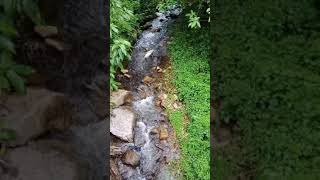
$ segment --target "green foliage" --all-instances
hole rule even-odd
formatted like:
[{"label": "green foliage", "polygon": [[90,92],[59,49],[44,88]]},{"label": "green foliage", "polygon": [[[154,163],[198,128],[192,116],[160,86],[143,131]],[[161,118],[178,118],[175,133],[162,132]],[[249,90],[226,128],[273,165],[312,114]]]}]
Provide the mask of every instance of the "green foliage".
[{"label": "green foliage", "polygon": [[201,27],[201,21],[208,22],[210,22],[210,9],[209,4],[210,6],[210,1],[206,0],[198,0],[191,2],[190,2],[186,0],[182,0],[182,3],[185,10],[186,8],[186,11],[191,11],[185,15],[188,19],[188,27],[193,28],[191,29],[196,29]]},{"label": "green foliage", "polygon": [[29,18],[33,23],[38,24],[42,23],[41,21],[40,12],[38,8],[37,1],[33,0],[4,0],[0,2],[0,91],[4,90],[7,91],[14,90],[20,93],[24,94],[26,90],[25,83],[23,77],[30,75],[33,71],[30,67],[16,64],[13,60],[16,52],[15,47],[14,39],[17,38],[18,34],[15,24],[15,19],[19,18],[19,16],[25,16]]},{"label": "green foliage", "polygon": [[167,10],[174,5],[178,4],[177,0],[162,0],[158,3],[157,8],[159,12],[163,12]]},{"label": "green foliage", "polygon": [[175,27],[172,32],[173,40],[169,46],[170,53],[173,65],[173,72],[175,77],[174,81],[179,95],[179,99],[185,104],[187,112],[189,116],[189,123],[186,129],[187,137],[183,136],[181,131],[183,124],[181,117],[181,113],[178,112],[170,114],[170,118],[177,134],[182,152],[182,166],[184,173],[185,179],[209,179],[210,169],[209,163],[210,157],[210,84],[209,53],[208,28],[204,27],[197,32],[184,28],[184,21]]},{"label": "green foliage", "polygon": [[201,27],[200,23],[199,19],[200,21],[200,16],[199,18],[193,10],[191,10],[191,12],[185,15],[189,18],[188,21],[188,27],[195,28],[199,28]]},{"label": "green foliage", "polygon": [[6,17],[13,22],[14,18],[18,18],[17,17],[22,15],[26,16],[34,22],[32,23],[39,24],[43,23],[40,15],[40,11],[38,5],[38,0],[2,0],[0,3],[0,9],[2,9],[0,15],[1,13],[0,17],[4,16]]},{"label": "green foliage", "polygon": [[145,18],[149,18],[155,14],[158,1],[156,0],[111,0],[110,5],[110,21],[111,19],[110,27],[110,31],[111,43],[110,48],[111,52],[110,63],[110,80],[111,90],[117,90],[119,83],[116,81],[115,76],[116,72],[120,69],[123,69],[123,61],[130,60],[130,56],[132,45],[131,43],[136,39],[139,32],[139,25]]},{"label": "green foliage", "polygon": [[7,126],[1,121],[3,120],[0,120],[0,156],[2,156],[6,153],[6,149],[8,145],[8,143],[16,139],[16,132],[13,130],[5,127]]},{"label": "green foliage", "polygon": [[5,50],[0,51],[1,55],[0,60],[0,90],[10,91],[12,89],[18,92],[18,93],[25,94],[26,91],[25,82],[23,78],[24,77],[31,75],[34,71],[33,69],[27,66],[23,65],[16,64],[13,60],[13,55],[11,54],[13,51],[5,49]]},{"label": "green foliage", "polygon": [[[238,152],[237,157],[241,157],[237,163],[244,167],[253,169],[257,177],[272,174],[276,177],[284,177],[299,174],[314,174],[318,173],[320,161],[318,157],[320,153],[319,145],[320,139],[319,131],[320,123],[320,73],[319,68],[320,62],[319,45],[320,39],[319,24],[319,11],[312,0],[293,1],[287,0],[268,0],[264,1],[250,0],[240,2],[236,0],[220,1],[215,11],[219,19],[214,25],[212,30],[216,38],[212,47],[217,51],[213,56],[218,85],[218,95],[221,102],[220,120],[226,124],[239,124],[241,131],[241,141],[242,151]],[[238,173],[245,170],[238,167],[233,167],[233,173]]]},{"label": "green foliage", "polygon": [[157,9],[157,7],[159,0],[140,0],[139,3],[139,10],[138,12],[141,19],[142,20],[144,19],[142,18],[149,16],[153,16],[155,13]]},{"label": "green foliage", "polygon": [[184,138],[183,134],[184,128],[184,123],[183,121],[184,117],[184,113],[181,111],[170,111],[169,118],[170,116],[170,122],[174,128],[175,129],[175,133],[177,137],[181,144],[183,142]]},{"label": "green foliage", "polygon": [[1,129],[0,130],[0,142],[5,142],[14,140],[16,138],[16,134],[14,130],[8,129],[3,129],[5,128]]},{"label": "green foliage", "polygon": [[168,9],[174,5],[180,5],[185,11],[186,12],[190,12],[185,14],[188,19],[188,27],[193,28],[191,29],[196,29],[201,27],[201,21],[205,21],[210,22],[210,9],[209,4],[210,6],[210,1],[206,0],[196,0],[191,2],[187,0],[162,0],[157,4],[157,9],[161,12],[168,10]]},{"label": "green foliage", "polygon": [[110,86],[112,90],[116,90],[119,84],[115,79],[115,75],[118,68],[124,69],[123,68],[122,62],[130,58],[130,51],[132,46],[130,42],[136,37],[137,31],[136,32],[137,26],[137,22],[138,20],[137,15],[134,14],[134,10],[137,6],[137,1],[133,1],[125,0],[127,1],[115,0],[111,0],[110,7],[110,21],[111,19],[110,27],[110,31],[111,43],[110,47],[111,51],[110,64]]}]

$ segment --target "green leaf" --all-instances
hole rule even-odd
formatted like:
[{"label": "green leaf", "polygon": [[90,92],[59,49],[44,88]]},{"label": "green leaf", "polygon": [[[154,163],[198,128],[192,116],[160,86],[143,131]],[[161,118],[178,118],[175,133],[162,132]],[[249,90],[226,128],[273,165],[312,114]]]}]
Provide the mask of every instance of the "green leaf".
[{"label": "green leaf", "polygon": [[14,1],[15,2],[14,0],[2,0],[3,2],[3,6],[5,14],[6,15],[9,17],[13,17],[15,14],[15,8],[14,3],[15,5]]},{"label": "green leaf", "polygon": [[18,93],[25,94],[26,92],[26,88],[24,80],[14,71],[13,70],[9,70],[6,74],[7,78],[8,78],[10,83]]},{"label": "green leaf", "polygon": [[0,129],[0,141],[3,142],[11,141],[16,139],[16,133],[15,131],[11,129],[7,129],[3,128],[4,129]]},{"label": "green leaf", "polygon": [[18,13],[21,14],[23,13],[23,9],[22,11],[23,7],[23,3],[22,5],[23,1],[24,0],[17,0],[16,4],[16,8]]},{"label": "green leaf", "polygon": [[1,36],[0,34],[0,49],[6,50],[11,52],[15,54],[15,48],[14,44],[11,40],[4,36]]},{"label": "green leaf", "polygon": [[123,40],[123,44],[129,47],[131,47],[131,43],[128,41],[127,40]]},{"label": "green leaf", "polygon": [[34,73],[35,72],[34,69],[29,66],[18,64],[16,65],[14,65],[12,69],[19,75],[22,76],[28,76]]},{"label": "green leaf", "polygon": [[0,76],[0,89],[10,90],[8,89],[10,89],[10,85],[6,77],[2,76]]},{"label": "green leaf", "polygon": [[39,7],[38,8],[37,1],[35,0],[23,0],[22,5],[23,3],[23,11],[36,25],[40,25],[41,23],[41,17]]},{"label": "green leaf", "polygon": [[0,57],[0,69],[5,70],[6,70],[12,66],[14,65],[12,54],[8,52],[2,52],[1,56]]},{"label": "green leaf", "polygon": [[17,30],[16,29],[12,24],[8,22],[3,19],[0,19],[0,32],[4,34],[5,35],[12,37],[16,37],[18,34]]}]

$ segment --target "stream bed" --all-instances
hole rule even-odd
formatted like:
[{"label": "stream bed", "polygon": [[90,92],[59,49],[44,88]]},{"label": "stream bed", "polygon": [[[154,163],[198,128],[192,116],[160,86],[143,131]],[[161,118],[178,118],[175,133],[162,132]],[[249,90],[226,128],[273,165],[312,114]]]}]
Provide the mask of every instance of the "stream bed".
[{"label": "stream bed", "polygon": [[158,77],[155,69],[160,66],[163,59],[168,56],[167,47],[167,42],[169,38],[168,27],[174,23],[175,19],[180,13],[182,9],[174,7],[163,13],[157,13],[157,17],[151,22],[148,22],[148,28],[142,32],[133,49],[132,55],[132,59],[129,63],[128,68],[128,73],[131,77],[130,79],[122,82],[127,90],[131,91],[132,95],[132,109],[136,117],[136,121],[134,131],[133,143],[131,147],[139,156],[140,160],[138,165],[135,167],[128,165],[120,159],[117,160],[117,164],[121,177],[126,180],[151,180],[155,179],[164,180],[174,180],[174,172],[170,172],[169,162],[179,159],[179,151],[173,129],[168,120],[162,107],[157,105],[157,100],[161,94],[156,88],[153,83]]}]

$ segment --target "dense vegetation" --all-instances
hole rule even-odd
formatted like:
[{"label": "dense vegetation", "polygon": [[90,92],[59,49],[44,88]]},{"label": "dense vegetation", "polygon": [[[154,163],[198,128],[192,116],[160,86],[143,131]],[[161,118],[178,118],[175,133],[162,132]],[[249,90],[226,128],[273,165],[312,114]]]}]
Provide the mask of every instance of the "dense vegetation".
[{"label": "dense vegetation", "polygon": [[179,98],[185,105],[188,118],[188,124],[185,124],[185,111],[181,110],[173,111],[169,112],[170,120],[173,125],[179,141],[182,152],[181,167],[183,171],[183,179],[209,179],[210,173],[209,159],[210,145],[210,84],[209,51],[210,47],[209,38],[208,15],[210,11],[209,6],[209,2],[205,0],[197,0],[192,2],[186,1],[169,0],[147,1],[133,1],[127,0],[123,1],[115,0],[111,0],[111,27],[110,31],[111,39],[111,70],[111,89],[117,89],[118,84],[115,80],[115,75],[118,70],[123,68],[123,62],[130,59],[132,44],[135,40],[139,31],[140,22],[157,11],[163,11],[173,5],[180,4],[184,11],[179,21],[171,31],[171,35],[173,39],[169,45],[170,55],[172,62],[174,82],[178,92]]},{"label": "dense vegetation", "polygon": [[130,54],[132,47],[132,43],[136,40],[137,36],[140,31],[139,27],[140,23],[154,15],[156,11],[164,11],[169,7],[173,5],[179,4],[190,13],[184,14],[189,18],[188,26],[192,28],[197,28],[201,27],[201,21],[208,22],[208,14],[210,14],[209,1],[205,0],[199,0],[192,2],[192,3],[186,0],[181,1],[173,0],[149,0],[145,1],[141,0],[111,0],[110,5],[110,35],[111,39],[110,44],[110,86],[111,90],[117,90],[119,83],[117,82],[115,77],[116,73],[119,69],[123,69],[123,64],[125,60],[130,60]]},{"label": "dense vegetation", "polygon": [[158,4],[157,8],[160,12],[165,10],[169,7],[174,5],[178,5],[182,7],[184,10],[185,15],[184,15],[188,20],[187,25],[188,23],[188,27],[196,29],[201,27],[202,22],[206,22],[204,24],[211,21],[210,20],[210,1],[208,0],[197,0],[193,1],[185,0],[160,0]]},{"label": "dense vegetation", "polygon": [[115,74],[118,68],[123,69],[123,61],[130,58],[131,41],[135,38],[137,31],[136,32],[137,22],[137,17],[133,11],[137,5],[136,1],[130,1],[112,0],[110,4],[110,33],[111,41],[110,47],[111,51],[110,60],[110,89],[117,89],[118,84],[115,80]]},{"label": "dense vegetation", "polygon": [[0,1],[0,92],[5,91],[9,91],[14,90],[20,93],[25,93],[26,90],[25,85],[25,81],[23,78],[31,74],[33,71],[31,68],[23,65],[17,64],[13,61],[16,53],[15,48],[15,44],[14,40],[18,37],[17,25],[16,20],[23,18],[26,20],[31,20],[35,24],[41,24],[42,20],[40,16],[40,12],[38,8],[37,1],[33,0],[15,0],[17,1],[9,0]]},{"label": "dense vegetation", "polygon": [[184,176],[184,179],[209,179],[210,171],[209,161],[210,153],[210,85],[209,50],[209,28],[205,27],[196,31],[186,28],[186,21],[182,21],[175,26],[172,30],[171,35],[173,39],[170,44],[169,47],[173,70],[174,80],[178,93],[179,98],[185,105],[188,117],[188,123],[185,128],[184,112],[180,111],[171,112],[169,115],[170,120],[176,132],[182,153],[182,168]]},{"label": "dense vegetation", "polygon": [[113,90],[117,90],[119,83],[115,79],[115,75],[118,69],[123,69],[123,62],[126,60],[130,60],[131,55],[130,54],[132,48],[132,44],[136,39],[139,32],[139,22],[143,21],[147,17],[155,13],[157,4],[155,0],[139,1],[141,0],[111,0],[110,5],[110,38],[111,36],[110,45],[111,54],[110,57],[110,88]]},{"label": "dense vegetation", "polygon": [[[231,126],[237,123],[241,130],[240,151],[223,157],[225,163],[214,164],[216,169],[226,169],[228,165],[231,170],[229,175],[216,171],[216,178],[239,174],[244,171],[249,172],[250,176],[259,179],[263,177],[292,177],[300,175],[314,175],[319,174],[320,161],[319,157],[320,151],[320,93],[320,73],[319,69],[320,61],[320,31],[319,2],[312,0],[302,0],[298,1],[286,0],[248,0],[244,1],[229,0],[216,3],[214,23],[212,30],[214,34],[213,49],[214,47],[213,61],[217,77],[218,90],[217,94],[220,101],[220,121]],[[232,159],[236,159],[236,162],[227,162]]]}]

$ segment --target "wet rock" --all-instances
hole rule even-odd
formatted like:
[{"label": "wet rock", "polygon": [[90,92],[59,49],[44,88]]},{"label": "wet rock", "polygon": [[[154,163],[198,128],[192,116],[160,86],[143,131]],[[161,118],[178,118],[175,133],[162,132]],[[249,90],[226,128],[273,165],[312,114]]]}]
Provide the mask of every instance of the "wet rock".
[{"label": "wet rock", "polygon": [[149,50],[145,55],[144,57],[145,59],[150,57],[154,51],[155,50]]},{"label": "wet rock", "polygon": [[159,132],[158,128],[153,128],[150,132],[150,134],[159,134]]},{"label": "wet rock", "polygon": [[129,142],[133,142],[133,130],[135,123],[135,115],[132,111],[125,107],[120,107],[112,110],[110,121],[110,132],[114,135],[123,140]]},{"label": "wet rock", "polygon": [[157,12],[156,11],[156,15],[159,17],[165,15],[163,13]]},{"label": "wet rock", "polygon": [[65,153],[69,151],[70,147],[66,144],[60,141],[50,140],[46,140],[48,141],[43,141],[32,143],[27,146],[16,148],[8,152],[8,153],[5,157],[8,161],[16,170],[16,174],[5,174],[0,178],[3,180],[22,180],[20,179],[31,180],[45,179],[48,180],[84,180],[88,179],[88,172],[86,167],[72,157],[71,154]]},{"label": "wet rock", "polygon": [[44,89],[28,88],[25,96],[10,95],[4,104],[9,112],[6,116],[2,117],[4,121],[8,126],[8,128],[13,129],[17,134],[16,140],[11,143],[13,145],[19,145],[24,144],[28,141],[50,130],[56,129],[59,130],[64,130],[70,127],[72,123],[71,112],[71,106],[64,95],[59,93],[54,92]]},{"label": "wet rock", "polygon": [[168,132],[168,130],[166,128],[162,127],[160,127],[159,130],[160,134],[159,132],[159,139],[161,140],[165,140],[169,137]]},{"label": "wet rock", "polygon": [[149,29],[151,26],[152,28],[152,22],[150,21],[146,23],[142,26],[143,31],[144,30]]},{"label": "wet rock", "polygon": [[157,107],[161,107],[162,105],[161,106],[162,100],[161,99],[157,98],[155,103]]},{"label": "wet rock", "polygon": [[54,36],[58,35],[58,30],[56,26],[46,26],[38,25],[40,26],[35,26],[34,29],[34,31],[42,37],[45,38]]},{"label": "wet rock", "polygon": [[110,159],[110,180],[120,180],[122,179],[117,165],[114,159]]},{"label": "wet rock", "polygon": [[129,166],[125,164],[120,160],[118,161],[117,162],[117,166],[118,164],[119,171],[121,175],[122,179],[127,180],[139,180],[144,179],[146,178],[142,176],[140,172],[139,174],[138,168],[134,168],[131,166]]},{"label": "wet rock", "polygon": [[110,146],[110,156],[114,156],[121,155],[125,152],[123,152],[121,147],[114,146]]},{"label": "wet rock", "polygon": [[121,70],[122,73],[125,74],[129,72],[127,69],[125,69]]},{"label": "wet rock", "polygon": [[157,97],[156,105],[160,107],[167,107],[169,105],[169,101],[167,99],[168,95],[163,93],[161,94]]},{"label": "wet rock", "polygon": [[168,95],[163,93],[161,94],[157,97],[161,100],[163,100],[167,99]]},{"label": "wet rock", "polygon": [[160,32],[161,30],[161,28],[153,28],[155,29],[151,29],[150,32]]},{"label": "wet rock", "polygon": [[136,123],[135,131],[134,136],[134,144],[137,146],[142,147],[146,142],[146,136],[145,131],[146,133],[146,127],[145,123],[144,123],[140,121]]},{"label": "wet rock", "polygon": [[176,109],[180,109],[182,105],[182,103],[180,102],[174,102],[173,104],[173,108]]},{"label": "wet rock", "polygon": [[176,18],[180,15],[181,11],[181,9],[179,8],[174,9],[172,12],[171,10],[169,16],[172,18]]},{"label": "wet rock", "polygon": [[167,117],[168,116],[166,112],[161,112],[161,114],[163,117]]},{"label": "wet rock", "polygon": [[163,69],[158,66],[157,67],[156,69],[158,73],[162,73],[163,71]]},{"label": "wet rock", "polygon": [[133,147],[134,147],[134,144],[132,143],[125,143],[120,146],[110,146],[110,156],[118,156],[122,155],[128,150]]},{"label": "wet rock", "polygon": [[[89,98],[91,103],[89,103],[93,106],[92,109],[97,116],[101,119],[106,117],[108,112],[107,111],[106,106],[107,108],[107,95],[106,91],[108,90],[107,83],[107,75],[104,73],[98,73],[93,79],[91,83],[92,84],[86,84],[86,87],[91,90],[89,91],[88,92]],[[84,116],[82,112],[79,112],[82,114],[82,118]],[[87,109],[89,109],[88,106]],[[92,122],[92,121],[93,120],[89,121]]]},{"label": "wet rock", "polygon": [[153,82],[154,80],[155,79],[149,76],[145,76],[143,80],[144,83],[149,84]]},{"label": "wet rock", "polygon": [[46,38],[45,41],[45,43],[54,48],[60,51],[64,51],[65,50],[65,46],[64,43],[58,40],[53,39],[49,38]]},{"label": "wet rock", "polygon": [[125,90],[121,89],[118,90],[111,93],[110,101],[111,103],[114,107],[118,107],[124,104],[127,100],[131,94],[130,91]]},{"label": "wet rock", "polygon": [[131,77],[132,76],[128,74],[124,74],[124,76],[130,79]]},{"label": "wet rock", "polygon": [[138,165],[140,161],[140,155],[134,150],[128,150],[124,156],[123,156],[122,160],[125,164],[130,165],[134,167]]}]

